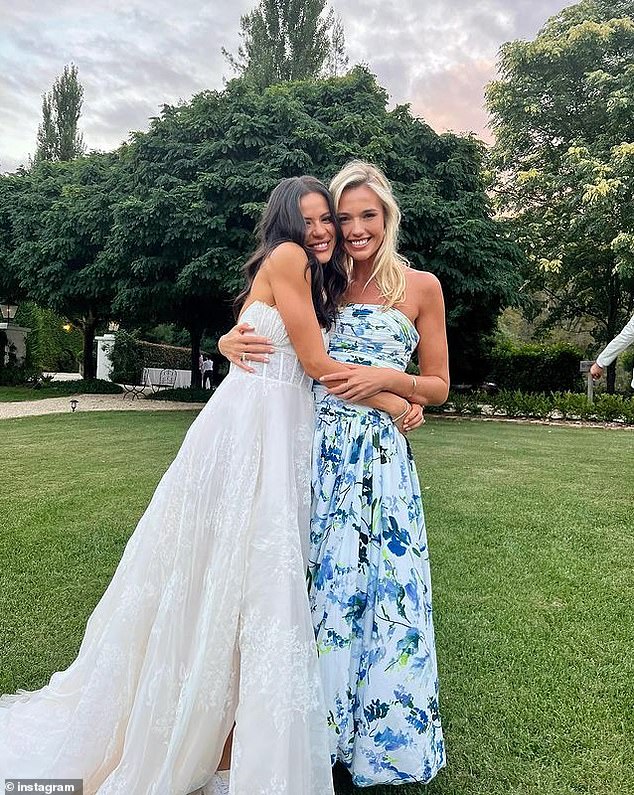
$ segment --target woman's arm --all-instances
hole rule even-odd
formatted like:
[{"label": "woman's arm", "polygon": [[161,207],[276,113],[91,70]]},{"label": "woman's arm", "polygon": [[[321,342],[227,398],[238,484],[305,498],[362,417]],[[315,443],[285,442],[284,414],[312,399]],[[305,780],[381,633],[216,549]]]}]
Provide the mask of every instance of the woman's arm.
[{"label": "woman's arm", "polygon": [[[251,333],[255,330],[249,323],[239,323],[219,339],[218,347],[222,355],[235,365],[248,372],[255,372],[254,368],[248,362],[268,362],[268,355],[275,350],[271,339]],[[385,411],[395,419],[407,409],[407,413],[397,422],[397,427],[403,432],[415,429],[425,422],[423,412],[420,407],[394,395],[377,391],[368,399],[355,401],[359,404]],[[326,356],[328,363],[340,370],[344,366]],[[319,330],[318,343],[325,352],[321,330]],[[303,250],[300,251],[303,256],[302,274],[305,272],[306,262]],[[314,308],[310,297],[311,314],[314,315]],[[302,294],[301,300],[306,301],[306,295]],[[372,368],[372,376],[374,376],[376,368]],[[301,292],[305,292],[303,285]]]},{"label": "woman's arm", "polygon": [[[268,282],[274,298],[274,302],[281,316],[296,354],[306,373],[315,380],[329,373],[340,371],[343,365],[327,355],[322,334],[313,306],[307,256],[301,247],[289,242],[280,244],[271,254],[261,268],[260,273]],[[405,412],[403,419],[407,419],[409,410],[409,402],[396,395],[382,392],[374,395],[363,404],[387,412],[394,418]]]},{"label": "woman's arm", "polygon": [[238,367],[250,373],[256,372],[251,366],[247,362],[269,362],[268,354],[273,353],[275,349],[271,339],[253,334],[256,329],[248,323],[244,322],[237,324],[226,334],[221,337],[218,342],[218,349],[225,358]]},{"label": "woman's arm", "polygon": [[[255,328],[248,323],[244,322],[236,325],[226,334],[221,337],[218,343],[218,347],[222,355],[235,365],[249,373],[254,373],[255,369],[248,362],[269,362],[269,354],[275,351],[271,339],[254,334]],[[396,423],[399,430],[406,433],[419,427],[425,422],[424,414],[422,405],[408,402],[410,407],[406,415]],[[378,393],[366,401],[358,401],[359,404],[386,411],[394,417],[394,400],[383,393]]]},{"label": "woman's arm", "polygon": [[311,378],[318,379],[324,375],[341,369],[341,364],[327,356],[321,330],[312,303],[310,274],[307,257],[302,248],[294,243],[287,242],[278,245],[265,261],[260,270],[260,274],[266,280],[273,295],[274,303],[281,316],[288,335],[298,358],[304,370]]},{"label": "woman's arm", "polygon": [[446,401],[449,389],[448,355],[446,335],[444,301],[441,287],[437,278],[429,273],[418,272],[409,276],[408,292],[414,295],[418,308],[416,327],[420,337],[418,352],[420,375],[416,376],[389,368],[368,368],[378,371],[373,378],[364,371],[368,369],[353,367],[353,372],[345,371],[327,375],[321,380],[329,387],[329,391],[344,399],[357,402],[370,396],[377,390],[393,392],[410,401],[423,405],[440,405]]}]

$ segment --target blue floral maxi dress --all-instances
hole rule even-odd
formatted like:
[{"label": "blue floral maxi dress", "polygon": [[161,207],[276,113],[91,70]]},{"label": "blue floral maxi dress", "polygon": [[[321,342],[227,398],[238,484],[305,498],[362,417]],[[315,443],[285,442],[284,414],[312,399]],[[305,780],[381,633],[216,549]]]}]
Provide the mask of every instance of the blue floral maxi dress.
[{"label": "blue floral maxi dress", "polygon": [[[430,569],[419,482],[409,444],[385,413],[341,401],[317,385],[316,390],[316,428],[313,453],[313,501],[309,573],[310,599],[328,713],[332,762],[338,759],[349,769],[357,786],[430,781],[446,762],[438,703],[438,682],[432,613]],[[368,304],[349,304],[343,310],[331,335],[329,354],[338,361],[405,369],[420,337],[413,325],[399,310]]]}]

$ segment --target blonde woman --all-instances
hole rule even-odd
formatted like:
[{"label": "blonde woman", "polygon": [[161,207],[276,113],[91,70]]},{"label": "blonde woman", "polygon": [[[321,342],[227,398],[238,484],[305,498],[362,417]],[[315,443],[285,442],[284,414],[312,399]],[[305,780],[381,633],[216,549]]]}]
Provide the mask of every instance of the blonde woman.
[{"label": "blonde woman", "polygon": [[[385,174],[370,164],[354,160],[335,176],[330,187],[342,228],[350,275],[349,288],[329,340],[329,356],[346,364],[340,372],[324,377],[316,388],[316,426],[313,447],[313,491],[310,562],[310,600],[330,725],[331,757],[347,766],[356,786],[429,782],[446,763],[438,705],[438,682],[432,614],[430,569],[419,482],[408,442],[383,413],[353,404],[381,391],[390,391],[422,406],[446,401],[449,382],[443,299],[440,284],[432,274],[413,270],[396,251],[400,212]],[[234,360],[241,356],[258,361],[266,341],[243,333],[243,326],[223,338],[222,351]],[[405,370],[414,350],[418,353],[420,376],[408,375]]]}]

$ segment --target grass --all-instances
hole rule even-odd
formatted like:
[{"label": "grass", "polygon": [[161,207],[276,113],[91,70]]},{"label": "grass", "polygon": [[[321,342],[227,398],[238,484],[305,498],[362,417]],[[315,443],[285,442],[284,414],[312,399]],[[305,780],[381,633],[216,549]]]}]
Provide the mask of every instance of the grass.
[{"label": "grass", "polygon": [[44,387],[36,389],[26,386],[0,386],[0,402],[19,402],[35,400],[53,397],[60,397],[66,395],[73,394],[70,392],[48,389]]},{"label": "grass", "polygon": [[119,394],[123,392],[122,388],[108,382],[95,380],[85,381],[81,380],[67,381],[60,381],[39,385],[35,388],[23,385],[13,386],[0,386],[0,402],[18,402],[38,400],[49,398],[65,397],[77,394]]},{"label": "grass", "polygon": [[[634,432],[433,419],[411,437],[423,488],[431,550],[436,632],[441,682],[441,704],[449,764],[431,785],[357,790],[370,795],[622,795],[634,794],[634,768],[630,759],[634,740],[634,487]],[[191,412],[60,415],[2,421],[6,471],[0,486],[0,692],[39,687],[74,658],[88,616],[108,582],[126,540],[194,417]],[[342,780],[338,795],[352,791]]]}]

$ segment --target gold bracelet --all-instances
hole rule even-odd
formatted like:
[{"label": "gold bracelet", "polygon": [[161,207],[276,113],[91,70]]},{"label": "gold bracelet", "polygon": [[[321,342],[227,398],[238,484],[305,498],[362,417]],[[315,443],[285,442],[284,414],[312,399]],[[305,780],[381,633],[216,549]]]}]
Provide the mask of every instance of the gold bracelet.
[{"label": "gold bracelet", "polygon": [[400,414],[396,417],[392,419],[395,424],[397,423],[406,416],[411,409],[411,404],[407,401],[406,400],[407,405],[406,409]]},{"label": "gold bracelet", "polygon": [[408,399],[410,398],[414,395],[416,388],[416,378],[413,374],[412,377],[412,389],[409,395],[404,399]]}]

